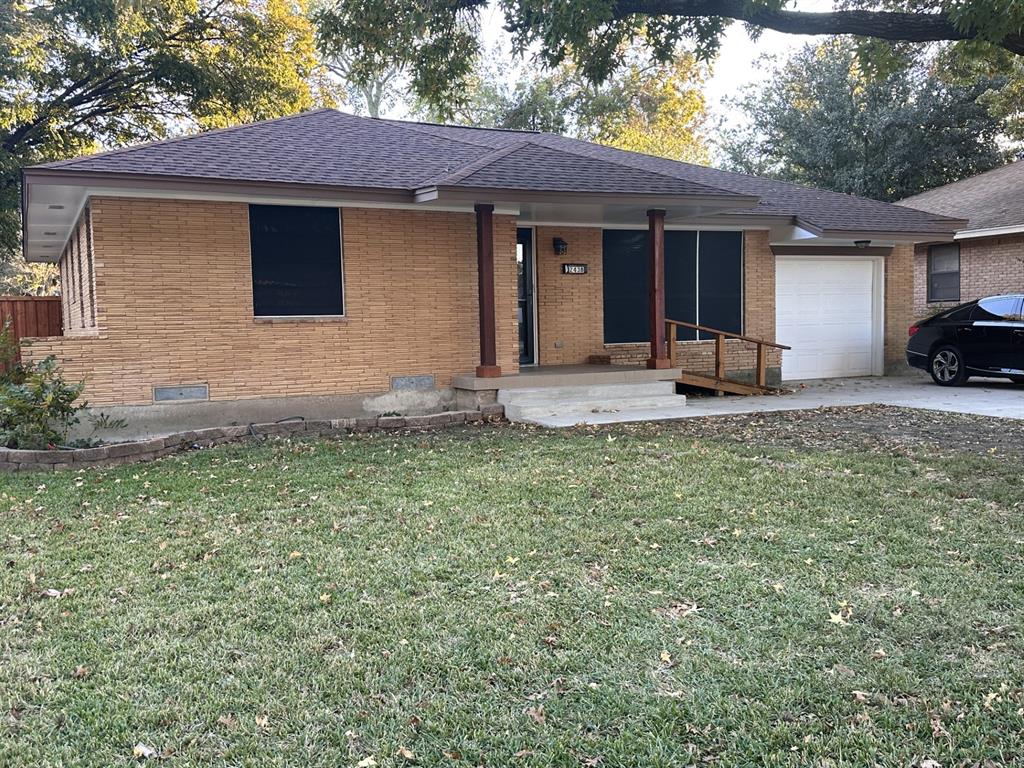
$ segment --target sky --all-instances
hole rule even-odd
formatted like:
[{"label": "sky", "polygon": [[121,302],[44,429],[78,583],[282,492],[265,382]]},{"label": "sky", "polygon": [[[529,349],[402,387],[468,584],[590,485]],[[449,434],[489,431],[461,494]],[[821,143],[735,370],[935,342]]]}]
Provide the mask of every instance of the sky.
[{"label": "sky", "polygon": [[[789,35],[765,29],[757,40],[752,42],[742,23],[734,23],[729,28],[724,38],[718,59],[713,64],[712,75],[706,84],[705,93],[712,119],[716,123],[719,117],[729,124],[735,125],[743,121],[743,115],[728,103],[728,99],[738,97],[745,88],[762,82],[771,74],[771,68],[758,63],[762,56],[777,56],[781,59],[802,46],[821,38],[799,35]],[[503,28],[503,14],[493,1],[481,16],[484,49],[488,50],[497,44],[510,51]],[[832,10],[834,3],[830,0],[796,0],[787,6],[791,10],[819,12]],[[517,73],[513,71],[508,74],[513,82]]]}]

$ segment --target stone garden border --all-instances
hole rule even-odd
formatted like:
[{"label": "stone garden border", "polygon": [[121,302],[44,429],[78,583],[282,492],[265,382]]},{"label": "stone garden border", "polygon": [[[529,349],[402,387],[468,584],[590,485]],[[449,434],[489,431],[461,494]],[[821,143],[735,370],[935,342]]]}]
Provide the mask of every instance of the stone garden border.
[{"label": "stone garden border", "polygon": [[167,436],[90,448],[59,450],[25,450],[0,448],[0,471],[46,471],[108,467],[148,461],[184,451],[251,439],[273,436],[326,436],[368,432],[377,430],[424,429],[453,426],[467,423],[496,422],[504,419],[504,406],[492,404],[483,406],[478,410],[449,411],[419,416],[383,416],[326,420],[294,420],[184,431]]}]

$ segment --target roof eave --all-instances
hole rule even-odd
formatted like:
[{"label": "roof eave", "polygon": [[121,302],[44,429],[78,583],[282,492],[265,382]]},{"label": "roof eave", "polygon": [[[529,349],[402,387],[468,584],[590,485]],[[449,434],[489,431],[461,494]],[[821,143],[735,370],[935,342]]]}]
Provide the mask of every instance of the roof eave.
[{"label": "roof eave", "polygon": [[935,242],[953,240],[956,231],[955,227],[948,230],[908,230],[866,229],[852,230],[825,228],[820,235],[825,238],[836,239],[876,239],[889,240],[897,242]]},{"label": "roof eave", "polygon": [[132,188],[173,192],[191,192],[208,191],[220,194],[252,194],[302,198],[317,197],[353,197],[368,201],[413,203],[413,196],[407,188],[348,186],[255,180],[214,178],[156,174],[102,172],[36,167],[23,169],[23,180],[26,187],[34,183],[68,185],[66,186]]},{"label": "roof eave", "polygon": [[593,192],[566,190],[534,190],[507,188],[431,185],[414,190],[415,202],[428,202],[440,200],[486,202],[562,203],[573,202],[584,204],[590,202],[608,204],[618,203],[633,204],[642,203],[649,206],[688,204],[712,204],[718,207],[739,207],[758,204],[759,198],[755,196],[724,194],[718,195],[611,192]]},{"label": "roof eave", "polygon": [[1024,233],[1024,224],[1016,224],[1012,225],[979,228],[975,229],[962,229],[957,232],[955,236],[955,240],[972,239],[990,237],[994,237]]}]

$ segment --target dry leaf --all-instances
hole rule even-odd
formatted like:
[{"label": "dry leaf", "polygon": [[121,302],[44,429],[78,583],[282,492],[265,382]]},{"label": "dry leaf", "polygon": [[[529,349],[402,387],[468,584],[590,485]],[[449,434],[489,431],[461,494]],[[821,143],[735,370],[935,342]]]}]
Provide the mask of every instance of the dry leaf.
[{"label": "dry leaf", "polygon": [[443,755],[450,760],[455,761],[462,761],[462,755],[460,751],[456,750],[447,750],[443,751]]},{"label": "dry leaf", "polygon": [[862,703],[869,701],[869,694],[862,691],[857,690],[853,690],[852,694],[855,700]]},{"label": "dry leaf", "polygon": [[289,558],[292,559],[298,558],[302,556],[302,553],[299,551],[293,551],[289,553]]},{"label": "dry leaf", "polygon": [[324,604],[329,604],[333,596],[329,593],[322,593],[319,597],[320,602]]},{"label": "dry leaf", "polygon": [[829,622],[835,624],[842,626],[847,626],[849,623],[844,617],[842,613],[837,613],[829,612]]},{"label": "dry leaf", "polygon": [[83,679],[89,676],[90,670],[87,666],[83,665],[79,665],[73,672],[73,677],[77,679]]},{"label": "dry leaf", "polygon": [[407,760],[411,761],[415,759],[415,755],[411,750],[404,746],[400,746],[396,753],[397,756]]},{"label": "dry leaf", "polygon": [[373,756],[368,756],[356,764],[356,768],[372,768],[378,764]]},{"label": "dry leaf", "polygon": [[660,659],[662,662],[667,664],[671,662],[671,654],[667,650],[663,650],[660,654]]},{"label": "dry leaf", "polygon": [[255,722],[257,726],[264,729],[268,727],[269,723],[269,717],[266,715],[257,715],[255,718]]},{"label": "dry leaf", "polygon": [[133,749],[133,756],[137,759],[149,759],[154,757],[158,754],[155,749],[141,742],[138,742]]},{"label": "dry leaf", "polygon": [[236,718],[231,714],[227,714],[219,716],[217,722],[222,725],[229,728],[233,728],[237,723]]},{"label": "dry leaf", "polygon": [[546,720],[545,710],[543,705],[540,705],[535,708],[528,708],[524,710],[524,714],[531,718],[536,724],[541,725],[545,724]]}]

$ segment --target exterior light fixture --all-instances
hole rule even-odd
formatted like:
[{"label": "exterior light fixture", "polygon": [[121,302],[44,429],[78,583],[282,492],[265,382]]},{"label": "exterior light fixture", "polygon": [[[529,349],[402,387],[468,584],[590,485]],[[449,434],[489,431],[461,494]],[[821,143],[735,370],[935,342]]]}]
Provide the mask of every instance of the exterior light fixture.
[{"label": "exterior light fixture", "polygon": [[872,240],[857,240],[853,242],[855,246],[860,249],[866,249],[870,244]]},{"label": "exterior light fixture", "polygon": [[568,254],[568,243],[563,239],[559,237],[555,237],[553,240],[553,246],[555,254],[561,256]]}]

